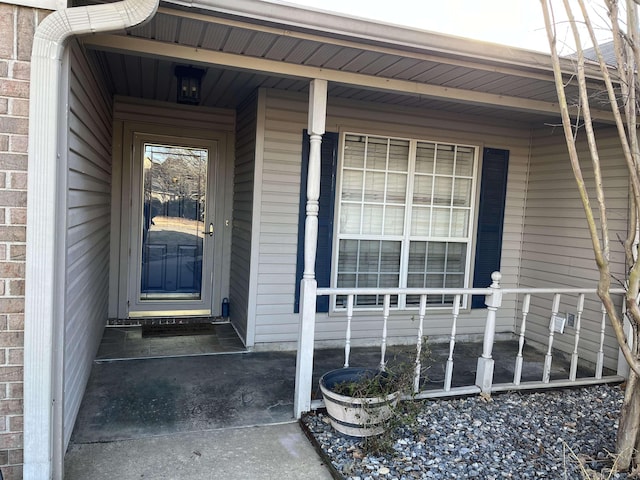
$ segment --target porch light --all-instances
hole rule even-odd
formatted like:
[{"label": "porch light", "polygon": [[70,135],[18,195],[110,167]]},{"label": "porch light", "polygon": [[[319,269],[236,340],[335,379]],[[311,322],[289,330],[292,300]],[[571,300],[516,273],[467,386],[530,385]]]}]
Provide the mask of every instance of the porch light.
[{"label": "porch light", "polygon": [[201,80],[205,73],[205,70],[189,66],[177,66],[175,69],[175,74],[177,78],[177,103],[185,104],[198,105],[200,101],[201,93]]}]

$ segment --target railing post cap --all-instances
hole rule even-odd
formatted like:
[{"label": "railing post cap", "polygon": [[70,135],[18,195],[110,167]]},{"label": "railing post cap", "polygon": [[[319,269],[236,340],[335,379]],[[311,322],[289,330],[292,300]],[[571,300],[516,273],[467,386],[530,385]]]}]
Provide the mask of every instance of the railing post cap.
[{"label": "railing post cap", "polygon": [[502,278],[502,274],[498,271],[494,271],[491,275],[492,283],[491,287],[498,287],[500,282]]}]

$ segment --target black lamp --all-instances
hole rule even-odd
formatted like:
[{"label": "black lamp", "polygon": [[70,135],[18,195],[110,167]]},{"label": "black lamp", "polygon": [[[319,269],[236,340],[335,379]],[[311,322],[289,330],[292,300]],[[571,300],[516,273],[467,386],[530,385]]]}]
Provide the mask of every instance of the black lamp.
[{"label": "black lamp", "polygon": [[177,103],[196,105],[200,103],[201,89],[201,82],[202,78],[205,73],[205,70],[189,66],[177,66],[175,69],[175,74],[177,78]]}]

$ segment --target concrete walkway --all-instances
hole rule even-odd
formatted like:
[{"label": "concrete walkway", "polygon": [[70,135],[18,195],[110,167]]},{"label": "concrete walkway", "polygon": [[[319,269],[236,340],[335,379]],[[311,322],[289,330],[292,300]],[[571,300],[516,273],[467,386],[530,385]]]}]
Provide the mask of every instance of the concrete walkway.
[{"label": "concrete walkway", "polygon": [[142,479],[165,480],[213,480],[217,479],[232,480],[275,480],[288,479],[331,480],[332,476],[296,422],[276,425],[226,429],[150,437],[112,442],[72,445],[65,458],[65,480],[138,480]]}]

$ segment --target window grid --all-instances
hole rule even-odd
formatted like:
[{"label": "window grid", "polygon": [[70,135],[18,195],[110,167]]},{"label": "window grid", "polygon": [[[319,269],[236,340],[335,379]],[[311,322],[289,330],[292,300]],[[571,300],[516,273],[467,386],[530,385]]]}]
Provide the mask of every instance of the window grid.
[{"label": "window grid", "polygon": [[[473,207],[474,177],[478,149],[474,147],[440,143],[352,134],[346,134],[343,143],[343,161],[340,178],[341,183],[338,210],[340,217],[337,256],[349,254],[342,250],[344,240],[356,240],[355,272],[342,269],[338,260],[334,280],[339,287],[388,287],[389,273],[383,269],[385,244],[401,241],[397,267],[393,272],[398,281],[392,287],[463,287],[468,279],[467,259],[470,245],[470,222]],[[426,253],[422,272],[413,272],[411,265],[411,245],[417,242],[425,244],[426,252],[431,246],[444,245],[442,269],[431,272]],[[378,241],[377,267],[373,269],[362,266],[362,246],[364,242]],[[379,224],[375,232],[365,230],[366,220],[365,209],[367,205],[381,206]],[[402,175],[403,202],[393,203],[390,196],[390,175]],[[392,234],[388,233],[389,205],[403,209],[400,227]],[[417,234],[413,231],[418,219],[413,214],[428,210],[428,231]],[[346,191],[344,181],[348,175],[353,182],[355,171],[360,175],[359,198]],[[367,177],[384,174],[382,193],[374,187],[367,199]],[[375,296],[361,296],[355,300],[357,306],[380,306],[383,298]],[[425,179],[431,183],[426,198],[416,203],[416,184]],[[354,231],[348,218],[350,205],[359,205],[358,230]],[[428,304],[439,306],[452,303],[450,296],[438,295],[428,298]],[[450,249],[457,244],[460,252],[455,263],[458,267],[452,271],[449,265]],[[433,212],[446,212],[446,225],[437,230]],[[400,307],[414,304],[414,298],[396,298],[391,301]],[[402,147],[394,152],[395,170],[391,166],[392,145]],[[432,157],[420,158],[420,150],[432,153]],[[361,158],[356,158],[347,151],[362,152]],[[416,274],[422,275],[422,281],[415,285]],[[399,169],[397,160],[399,153],[403,155]],[[361,285],[361,277],[366,275],[366,285]],[[375,285],[371,284],[371,274],[375,277]],[[430,168],[425,169],[420,163],[426,163]],[[458,216],[462,212],[462,227]],[[439,183],[442,191],[436,191]],[[437,285],[431,285],[436,278]],[[338,297],[337,306],[342,303]],[[352,278],[344,283],[346,277]]]}]

